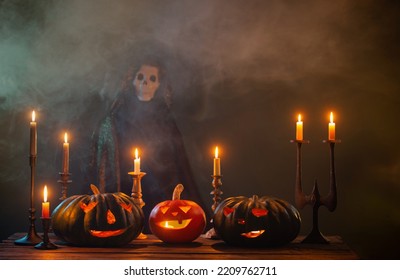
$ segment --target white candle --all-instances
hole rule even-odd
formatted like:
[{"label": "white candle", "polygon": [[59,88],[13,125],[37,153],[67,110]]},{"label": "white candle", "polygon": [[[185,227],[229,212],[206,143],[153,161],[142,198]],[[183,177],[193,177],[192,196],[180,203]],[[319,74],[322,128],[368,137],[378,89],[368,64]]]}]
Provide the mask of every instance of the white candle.
[{"label": "white candle", "polygon": [[215,150],[215,156],[214,161],[213,172],[214,176],[220,176],[221,174],[220,158],[218,157],[219,155],[218,147],[216,147]]},{"label": "white candle", "polygon": [[135,174],[139,174],[140,172],[140,159],[138,155],[138,150],[136,147],[135,152],[134,167],[134,172]]},{"label": "white candle", "polygon": [[35,120],[35,111],[32,111],[32,120],[30,123],[30,155],[32,156],[36,156],[37,154],[37,124]]},{"label": "white candle", "polygon": [[303,140],[303,122],[301,120],[301,114],[298,115],[298,120],[296,124],[296,140],[300,140],[299,141]]},{"label": "white candle", "polygon": [[42,218],[49,218],[50,216],[50,202],[47,201],[47,187],[45,184],[44,189],[44,201],[42,203]]},{"label": "white candle", "polygon": [[68,136],[66,132],[64,135],[63,152],[63,165],[62,167],[63,173],[69,173],[69,149]]},{"label": "white candle", "polygon": [[331,140],[335,140],[335,123],[333,121],[333,114],[331,111],[330,116],[330,120],[328,132],[328,139]]}]

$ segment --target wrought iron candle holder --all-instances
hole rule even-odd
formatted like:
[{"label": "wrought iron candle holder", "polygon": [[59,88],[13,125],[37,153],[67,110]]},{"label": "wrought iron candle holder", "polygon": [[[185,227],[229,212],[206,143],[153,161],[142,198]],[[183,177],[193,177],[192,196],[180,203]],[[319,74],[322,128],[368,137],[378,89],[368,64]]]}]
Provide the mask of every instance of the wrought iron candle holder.
[{"label": "wrought iron candle holder", "polygon": [[318,210],[320,206],[325,206],[331,212],[335,211],[337,204],[337,193],[335,169],[334,152],[335,144],[342,142],[339,140],[324,140],[323,142],[329,144],[330,150],[330,168],[329,191],[327,196],[321,197],[318,186],[317,180],[315,180],[313,189],[310,195],[306,195],[303,191],[302,186],[301,147],[303,143],[309,143],[309,141],[303,140],[291,140],[291,142],[297,144],[297,157],[296,172],[295,195],[295,202],[297,207],[301,209],[308,205],[313,205],[313,224],[312,229],[308,236],[301,243],[310,243],[325,244],[329,242],[319,230],[318,215]]},{"label": "wrought iron candle holder", "polygon": [[[212,175],[213,180],[212,181],[212,185],[214,189],[210,194],[213,195],[213,199],[214,203],[211,207],[212,211],[213,214],[222,199],[221,195],[222,197],[223,192],[221,191],[222,181],[222,175]],[[209,229],[205,235],[206,238],[215,239],[221,239],[215,231],[214,227],[213,227]],[[213,224],[212,220],[211,219],[211,224]]]},{"label": "wrought iron candle holder", "polygon": [[61,184],[61,194],[62,194],[59,200],[64,200],[67,198],[68,184],[72,183],[72,179],[71,181],[69,178],[71,174],[72,173],[64,172],[59,172],[60,178],[57,182]]},{"label": "wrought iron candle holder", "polygon": [[48,234],[49,232],[51,222],[51,218],[47,218],[41,217],[42,222],[43,226],[43,241],[38,244],[34,246],[34,248],[42,250],[51,250],[59,248],[54,243],[50,242]]},{"label": "wrought iron candle holder", "polygon": [[33,245],[37,244],[42,241],[42,240],[38,234],[37,234],[35,226],[35,219],[36,221],[35,214],[36,210],[35,210],[33,202],[34,200],[34,189],[35,181],[36,159],[36,155],[30,155],[31,180],[31,187],[30,202],[29,215],[30,225],[27,234],[23,237],[14,241],[14,244],[19,245]]},{"label": "wrought iron candle holder", "polygon": [[[139,173],[132,172],[127,173],[132,176],[133,179],[133,183],[131,196],[133,199],[135,204],[139,206],[141,209],[145,204],[145,203],[142,198],[142,194],[141,179],[147,174],[144,172],[137,172]],[[137,238],[138,239],[146,239],[147,237],[145,234],[141,233],[140,234]]]}]

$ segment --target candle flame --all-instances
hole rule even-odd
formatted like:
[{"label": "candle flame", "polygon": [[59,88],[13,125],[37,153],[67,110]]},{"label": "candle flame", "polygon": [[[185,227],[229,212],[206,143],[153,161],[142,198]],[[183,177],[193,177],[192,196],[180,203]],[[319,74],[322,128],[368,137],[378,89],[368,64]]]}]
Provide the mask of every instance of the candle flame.
[{"label": "candle flame", "polygon": [[138,149],[136,147],[135,152],[135,158],[138,159]]},{"label": "candle flame", "polygon": [[301,114],[299,114],[298,117],[298,122],[301,122]]},{"label": "candle flame", "polygon": [[35,122],[35,115],[36,117],[35,111],[32,111],[32,122]]},{"label": "candle flame", "polygon": [[333,123],[333,112],[331,112],[330,115],[330,123]]},{"label": "candle flame", "polygon": [[218,158],[219,153],[218,146],[215,148],[215,158]]},{"label": "candle flame", "polygon": [[47,185],[45,185],[44,188],[44,202],[47,202],[47,194],[48,196],[47,191]]},{"label": "candle flame", "polygon": [[68,135],[65,131],[64,138],[64,142],[67,143],[68,143]]}]

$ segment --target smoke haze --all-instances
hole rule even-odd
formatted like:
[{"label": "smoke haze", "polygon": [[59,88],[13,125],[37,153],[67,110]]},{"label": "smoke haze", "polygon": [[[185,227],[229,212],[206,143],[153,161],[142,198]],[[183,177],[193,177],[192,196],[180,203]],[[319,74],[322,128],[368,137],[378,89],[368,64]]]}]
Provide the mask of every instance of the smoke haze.
[{"label": "smoke haze", "polygon": [[[271,194],[293,202],[295,167],[295,147],[288,142],[293,138],[297,113],[301,112],[305,119],[305,137],[312,141],[304,150],[304,190],[309,193],[314,178],[318,177],[322,194],[326,193],[328,174],[328,150],[320,141],[326,138],[328,114],[332,109],[336,114],[337,134],[344,142],[337,147],[338,209],[332,213],[321,207],[322,228],[329,234],[342,235],[367,258],[395,257],[397,253],[382,245],[367,250],[368,241],[382,234],[388,240],[400,233],[400,211],[396,198],[400,193],[400,150],[397,145],[399,112],[399,80],[400,6],[393,1],[312,1],[135,1],[131,0],[47,1],[1,0],[0,5],[0,165],[2,208],[1,224],[13,225],[1,232],[3,239],[13,232],[24,230],[29,202],[26,196],[16,202],[21,210],[11,216],[9,200],[28,192],[29,181],[28,148],[28,129],[31,109],[38,112],[38,190],[43,182],[50,181],[56,193],[61,162],[61,144],[63,131],[71,132],[71,161],[74,184],[79,185],[92,132],[96,123],[104,114],[118,91],[121,79],[129,64],[148,54],[156,54],[166,62],[174,94],[172,109],[185,140],[197,181],[205,198],[211,200],[210,176],[213,145],[220,144],[225,197],[236,195]],[[310,207],[302,211],[305,234],[310,228]],[[379,220],[379,226],[370,224],[370,218]],[[375,227],[380,227],[383,233],[377,233]],[[365,237],[360,239],[359,232],[364,232]],[[52,204],[57,205],[57,193]]]}]

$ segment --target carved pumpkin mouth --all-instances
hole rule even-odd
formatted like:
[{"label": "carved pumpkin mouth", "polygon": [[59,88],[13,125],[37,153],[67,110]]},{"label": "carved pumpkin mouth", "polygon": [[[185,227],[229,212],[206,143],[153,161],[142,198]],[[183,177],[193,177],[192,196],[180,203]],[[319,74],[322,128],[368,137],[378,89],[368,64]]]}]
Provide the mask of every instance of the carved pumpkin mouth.
[{"label": "carved pumpkin mouth", "polygon": [[167,229],[176,230],[185,228],[188,226],[192,219],[185,219],[180,221],[178,220],[163,221],[156,224],[159,225],[157,226]]},{"label": "carved pumpkin mouth", "polygon": [[122,234],[127,230],[125,229],[117,229],[119,230],[106,231],[90,230],[90,234],[93,236],[101,238],[109,238],[107,237],[117,236]]},{"label": "carved pumpkin mouth", "polygon": [[252,231],[244,233],[241,233],[241,235],[247,238],[256,238],[263,234],[266,231],[264,230],[259,230],[255,231]]}]

